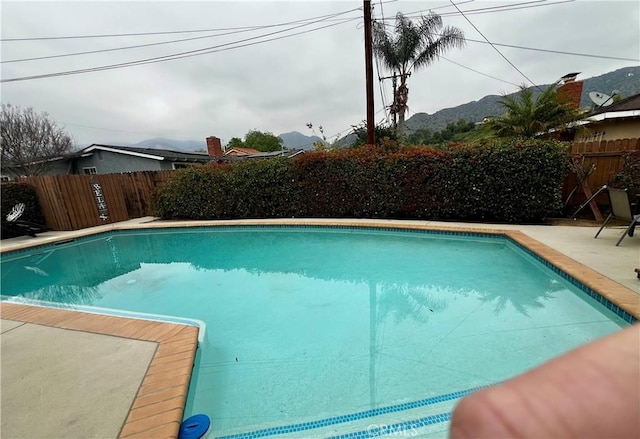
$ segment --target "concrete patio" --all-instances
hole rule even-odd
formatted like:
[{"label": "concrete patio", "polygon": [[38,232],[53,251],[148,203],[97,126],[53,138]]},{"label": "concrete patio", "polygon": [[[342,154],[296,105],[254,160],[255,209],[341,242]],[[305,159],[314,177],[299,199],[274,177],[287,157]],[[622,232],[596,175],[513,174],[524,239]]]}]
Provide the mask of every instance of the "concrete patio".
[{"label": "concrete patio", "polygon": [[[2,366],[1,384],[2,396],[2,436],[7,438],[64,437],[117,437],[123,422],[156,350],[157,343],[62,329],[47,326],[1,319],[1,344]],[[101,413],[100,417],[91,416],[95,412]],[[82,391],[72,391],[76,385]]]}]

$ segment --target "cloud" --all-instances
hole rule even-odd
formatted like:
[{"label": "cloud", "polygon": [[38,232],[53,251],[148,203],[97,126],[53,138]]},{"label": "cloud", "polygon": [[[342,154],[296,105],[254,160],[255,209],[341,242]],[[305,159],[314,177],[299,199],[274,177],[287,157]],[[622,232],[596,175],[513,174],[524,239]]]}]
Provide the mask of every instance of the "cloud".
[{"label": "cloud", "polygon": [[[2,84],[2,101],[49,112],[54,119],[63,122],[80,143],[136,142],[153,136],[200,140],[211,134],[226,140],[255,128],[277,134],[294,130],[306,132],[306,122],[322,125],[329,136],[365,119],[364,52],[361,10],[340,15],[356,19],[339,25],[335,18],[316,24],[239,43],[251,46],[170,61],[93,73]],[[246,26],[269,25],[326,15],[361,7],[361,1],[316,2],[153,2],[2,2],[2,38],[129,33],[225,28],[234,33]],[[563,3],[551,0],[539,7],[481,14],[469,13],[468,18],[493,42],[566,51],[636,58],[640,52],[639,4],[634,1],[578,1]],[[476,100],[487,94],[513,91],[516,87],[472,72],[442,59],[430,67],[414,73],[409,80],[411,112],[430,112]],[[299,23],[157,46],[28,62],[2,64],[2,79],[126,62],[231,43],[303,24]],[[507,58],[536,83],[551,83],[570,71],[581,71],[584,78],[638,63],[530,51],[497,46]],[[2,41],[2,60],[138,45],[214,34],[215,32],[14,42]],[[449,59],[479,71],[518,84],[527,81],[489,45],[470,41],[465,48],[444,55]],[[445,3],[397,2],[374,4],[374,17],[393,17],[397,11],[409,12],[430,7],[448,6],[436,11],[444,14],[456,11]],[[463,16],[444,16],[444,23],[462,28],[469,39],[483,40]],[[329,28],[259,44],[255,42],[329,24],[337,24]],[[476,1],[459,6],[464,10],[516,3]],[[375,81],[376,111],[384,108],[379,86]],[[383,81],[387,106],[391,98],[391,82]]]}]

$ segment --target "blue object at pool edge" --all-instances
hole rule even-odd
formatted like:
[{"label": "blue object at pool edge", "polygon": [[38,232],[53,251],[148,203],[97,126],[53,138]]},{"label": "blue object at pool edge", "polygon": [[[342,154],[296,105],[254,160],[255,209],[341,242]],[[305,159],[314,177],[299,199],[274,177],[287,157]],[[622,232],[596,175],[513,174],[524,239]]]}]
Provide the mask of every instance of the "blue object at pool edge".
[{"label": "blue object at pool edge", "polygon": [[199,439],[204,437],[208,431],[210,427],[210,420],[208,416],[203,414],[198,414],[190,417],[181,424],[179,432],[178,439]]}]

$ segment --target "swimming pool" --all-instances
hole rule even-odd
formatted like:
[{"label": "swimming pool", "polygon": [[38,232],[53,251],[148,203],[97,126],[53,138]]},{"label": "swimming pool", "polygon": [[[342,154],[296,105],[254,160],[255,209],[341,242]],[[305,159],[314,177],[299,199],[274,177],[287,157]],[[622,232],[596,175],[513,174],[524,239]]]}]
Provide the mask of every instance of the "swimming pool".
[{"label": "swimming pool", "polygon": [[2,295],[195,318],[206,322],[207,331],[197,359],[185,414],[209,413],[217,436],[250,434],[264,436],[289,432],[307,437],[397,428],[439,431],[446,428],[447,415],[457,399],[472,388],[496,383],[583,343],[619,329],[628,323],[506,237],[363,229],[232,227],[228,228],[119,232],[2,256]]}]

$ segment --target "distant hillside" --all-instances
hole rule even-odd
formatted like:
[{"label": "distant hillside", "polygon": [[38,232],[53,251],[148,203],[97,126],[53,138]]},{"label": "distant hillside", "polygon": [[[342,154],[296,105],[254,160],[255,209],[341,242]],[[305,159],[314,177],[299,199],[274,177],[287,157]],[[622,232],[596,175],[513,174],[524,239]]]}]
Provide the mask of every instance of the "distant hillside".
[{"label": "distant hillside", "polygon": [[182,151],[189,152],[193,152],[197,150],[206,150],[206,143],[204,140],[200,141],[187,140],[185,141],[162,138],[151,139],[142,141],[131,146],[139,147],[143,148],[162,149]]},{"label": "distant hillside", "polygon": [[448,123],[464,119],[469,122],[479,122],[488,116],[500,116],[504,111],[502,107],[499,103],[501,96],[495,95],[488,95],[478,101],[474,101],[454,107],[441,110],[431,115],[424,113],[417,113],[406,120],[407,133],[411,133],[419,129],[428,129],[433,132],[440,131],[444,129]]},{"label": "distant hillside", "polygon": [[322,140],[319,136],[307,136],[301,133],[296,131],[291,131],[293,132],[283,133],[278,136],[283,142],[284,147],[290,149],[299,149],[310,150],[314,148],[314,143]]},{"label": "distant hillside", "polygon": [[[488,116],[500,116],[504,111],[499,102],[501,96],[495,95],[488,95],[477,101],[473,101],[462,105],[437,111],[433,114],[417,113],[410,117],[406,122],[408,133],[421,129],[428,129],[433,132],[443,130],[448,123],[463,119],[469,122],[479,122]],[[585,79],[581,99],[581,107],[587,108],[593,105],[587,94],[592,91],[598,91],[610,95],[613,90],[618,90],[620,95],[624,98],[640,93],[640,67],[627,67],[595,77]],[[544,89],[552,84],[540,85]]]},{"label": "distant hillside", "polygon": [[621,98],[626,98],[640,93],[640,67],[630,67],[621,69],[602,75],[586,79],[584,83],[583,91],[581,99],[581,107],[588,108],[593,104],[588,96],[589,92],[596,91],[606,94],[611,95],[614,90],[618,90]]},{"label": "distant hillside", "polygon": [[348,147],[354,144],[357,138],[356,134],[352,132],[337,140],[337,143],[336,143],[338,147]]},{"label": "distant hillside", "polygon": [[[163,138],[155,138],[142,141],[135,144],[129,144],[117,143],[122,146],[131,146],[144,148],[161,149],[189,152],[193,152],[197,150],[206,150],[206,143],[204,140],[200,141],[190,140],[178,140]],[[307,150],[313,149],[313,144],[321,139],[316,136],[307,136],[294,130],[293,132],[285,133],[278,136],[283,140],[283,144],[287,149],[301,148]]]}]

